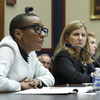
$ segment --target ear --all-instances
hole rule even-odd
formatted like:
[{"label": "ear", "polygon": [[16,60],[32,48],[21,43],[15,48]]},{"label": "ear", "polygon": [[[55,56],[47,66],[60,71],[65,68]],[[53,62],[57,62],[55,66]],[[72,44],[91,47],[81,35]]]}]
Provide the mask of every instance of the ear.
[{"label": "ear", "polygon": [[68,36],[65,36],[65,39],[68,43],[69,41],[69,40]]},{"label": "ear", "polygon": [[22,37],[22,34],[21,30],[17,29],[15,29],[14,32],[15,38],[19,39],[20,38]]}]

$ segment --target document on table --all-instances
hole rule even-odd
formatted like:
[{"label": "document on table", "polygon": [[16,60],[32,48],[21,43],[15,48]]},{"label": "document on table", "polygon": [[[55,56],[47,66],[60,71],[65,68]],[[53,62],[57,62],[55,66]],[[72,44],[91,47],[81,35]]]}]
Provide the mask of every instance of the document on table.
[{"label": "document on table", "polygon": [[91,86],[87,86],[89,87],[44,87],[41,89],[29,89],[17,92],[14,93],[17,94],[68,94],[73,93],[77,94],[81,93],[85,93],[93,90],[93,87]]}]

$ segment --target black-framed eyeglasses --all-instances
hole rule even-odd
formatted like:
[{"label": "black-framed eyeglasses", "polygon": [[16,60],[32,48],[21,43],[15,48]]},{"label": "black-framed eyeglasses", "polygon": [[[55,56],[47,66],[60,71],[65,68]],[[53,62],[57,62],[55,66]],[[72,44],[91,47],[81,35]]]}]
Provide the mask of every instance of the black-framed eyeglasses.
[{"label": "black-framed eyeglasses", "polygon": [[45,34],[47,38],[48,34],[48,29],[46,28],[44,28],[38,25],[31,25],[27,26],[24,26],[17,29],[23,29],[27,28],[34,27],[35,33],[40,34],[41,34],[42,30]]}]

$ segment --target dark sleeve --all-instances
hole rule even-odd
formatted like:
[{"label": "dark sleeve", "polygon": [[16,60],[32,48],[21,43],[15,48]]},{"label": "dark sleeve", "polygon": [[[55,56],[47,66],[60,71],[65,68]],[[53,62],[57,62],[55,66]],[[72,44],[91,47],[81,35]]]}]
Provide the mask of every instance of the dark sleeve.
[{"label": "dark sleeve", "polygon": [[89,75],[81,73],[81,69],[79,65],[73,60],[75,59],[72,59],[70,55],[65,51],[61,51],[56,57],[54,61],[54,73],[56,70],[56,73],[60,75],[58,76],[63,79],[65,82],[70,83],[83,83],[86,82],[84,83],[88,82],[92,82],[92,77]]},{"label": "dark sleeve", "polygon": [[88,74],[92,74],[90,73],[95,71],[95,67],[93,63],[92,62],[86,66],[88,67],[87,72]]}]

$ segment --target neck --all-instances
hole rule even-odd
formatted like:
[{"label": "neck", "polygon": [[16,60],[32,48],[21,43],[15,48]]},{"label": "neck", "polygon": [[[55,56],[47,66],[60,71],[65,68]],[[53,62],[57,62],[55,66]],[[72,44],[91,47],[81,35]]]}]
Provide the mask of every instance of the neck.
[{"label": "neck", "polygon": [[81,48],[76,48],[77,56],[81,55],[80,54]]}]

